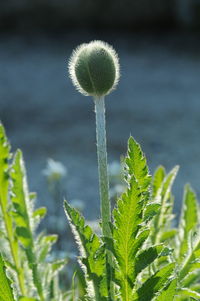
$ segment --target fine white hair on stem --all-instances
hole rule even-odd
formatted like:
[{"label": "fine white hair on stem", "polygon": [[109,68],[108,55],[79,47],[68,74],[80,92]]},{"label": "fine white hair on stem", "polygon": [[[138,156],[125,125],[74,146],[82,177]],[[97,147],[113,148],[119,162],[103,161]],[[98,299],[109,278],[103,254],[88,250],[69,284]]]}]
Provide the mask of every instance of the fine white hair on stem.
[{"label": "fine white hair on stem", "polygon": [[[89,43],[85,43],[80,45],[73,51],[68,64],[69,75],[76,89],[81,93],[86,96],[104,96],[108,94],[113,90],[115,89],[119,81],[120,75],[120,70],[119,59],[117,54],[113,47],[107,43],[99,40],[94,40]],[[95,91],[95,86],[93,92],[89,92],[84,89],[77,77],[76,71],[76,67],[79,63],[79,60],[84,60],[85,62],[85,66],[87,66],[88,76],[88,81],[92,82],[93,80],[92,76],[89,69],[88,62],[91,52],[97,50],[98,53],[98,51],[102,48],[109,56],[110,60],[114,66],[115,71],[113,77],[113,81],[112,85],[108,88],[106,92],[105,92],[101,95],[97,93],[99,91]],[[99,72],[99,79],[101,79],[101,75]],[[109,72],[109,64],[107,67]],[[93,63],[95,64],[95,59]],[[84,52],[84,56],[82,55]]]}]

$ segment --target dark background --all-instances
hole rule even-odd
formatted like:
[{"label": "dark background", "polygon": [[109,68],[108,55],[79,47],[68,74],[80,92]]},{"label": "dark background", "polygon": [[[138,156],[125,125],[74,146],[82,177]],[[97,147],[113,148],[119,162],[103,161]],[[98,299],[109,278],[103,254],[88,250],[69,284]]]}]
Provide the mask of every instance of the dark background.
[{"label": "dark background", "polygon": [[[14,150],[19,147],[23,150],[27,165],[30,188],[39,192],[38,204],[46,205],[51,213],[53,205],[42,171],[46,164],[46,159],[50,157],[63,163],[68,169],[68,175],[63,184],[68,199],[81,199],[85,204],[85,214],[89,220],[99,216],[99,206],[93,102],[90,98],[77,93],[71,83],[67,73],[67,62],[73,49],[81,43],[100,38],[113,45],[120,57],[121,71],[121,79],[117,90],[106,98],[109,163],[119,159],[121,154],[125,154],[127,139],[131,133],[141,145],[147,157],[152,173],[158,164],[164,164],[169,171],[176,163],[181,167],[175,186],[174,192],[176,196],[175,208],[179,210],[184,183],[189,181],[200,195],[200,140],[199,136],[200,120],[200,45],[199,41],[200,7],[200,0],[87,0],[0,0],[0,118],[5,126]],[[62,208],[62,197],[56,206]]]},{"label": "dark background", "polygon": [[38,31],[48,31],[52,33],[54,31],[65,32],[69,30],[79,29],[84,27],[91,30],[98,28],[106,31],[107,29],[118,30],[135,31],[139,29],[148,29],[153,28],[156,30],[163,28],[168,29],[173,29],[183,24],[198,27],[199,23],[199,13],[200,7],[199,0],[114,0],[26,0],[1,0],[0,21],[2,31],[10,31],[12,32],[20,30],[27,33],[31,30]]}]

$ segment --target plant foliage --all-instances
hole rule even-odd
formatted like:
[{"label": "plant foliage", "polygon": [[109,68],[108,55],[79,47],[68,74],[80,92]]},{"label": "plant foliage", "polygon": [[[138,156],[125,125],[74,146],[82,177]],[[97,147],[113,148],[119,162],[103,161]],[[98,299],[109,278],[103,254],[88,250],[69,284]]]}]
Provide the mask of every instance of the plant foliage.
[{"label": "plant foliage", "polygon": [[54,235],[45,235],[45,233],[36,234],[36,229],[40,220],[45,216],[46,210],[45,208],[34,209],[35,194],[29,192],[27,183],[26,174],[22,153],[19,149],[14,156],[10,153],[10,146],[3,127],[0,123],[0,218],[0,250],[1,254],[0,261],[0,301],[18,300],[29,301],[59,300],[60,301],[64,300],[64,294],[59,287],[54,285],[58,272],[66,263],[66,259],[49,261],[48,256],[52,246],[58,238]]},{"label": "plant foliage", "polygon": [[6,273],[6,269],[5,264],[1,255],[0,253],[0,278],[1,282],[0,291],[0,300],[3,301],[14,301],[14,297],[12,288],[10,279],[8,277]]},{"label": "plant foliage", "polygon": [[[152,179],[149,173],[145,157],[138,143],[131,136],[128,143],[128,151],[125,163],[124,178],[127,184],[127,188],[117,202],[113,212],[113,219],[111,227],[112,231],[112,238],[106,246],[103,248],[106,238],[102,237],[98,238],[99,249],[102,255],[107,245],[112,252],[114,261],[113,262],[115,293],[114,300],[133,301],[164,301],[200,299],[200,263],[199,206],[195,194],[189,185],[186,185],[183,200],[183,208],[178,227],[174,227],[174,218],[173,209],[174,199],[172,193],[172,186],[178,171],[178,165],[167,174],[164,167],[160,166],[156,171]],[[68,205],[66,201],[65,206],[66,214],[75,232],[76,239],[80,248],[81,256],[83,256],[82,250],[87,248],[87,252],[84,253],[87,259],[81,261],[82,268],[87,271],[86,278],[95,282],[97,275],[92,273],[87,261],[90,257],[95,258],[98,263],[97,249],[90,247],[93,243],[93,236],[97,239],[90,229],[88,239],[81,238],[87,227],[82,216]],[[103,267],[104,264],[102,260],[101,278],[106,286],[106,273]],[[88,300],[100,300],[95,297],[95,289],[87,295]],[[105,293],[104,298],[110,300]],[[109,290],[108,284],[106,289]]]},{"label": "plant foliage", "polygon": [[[38,234],[36,230],[39,223],[46,213],[46,208],[34,209],[35,194],[29,193],[22,153],[18,150],[13,156],[2,125],[0,125],[0,281],[0,301],[64,301],[68,300],[125,301],[179,301],[200,300],[200,211],[196,195],[190,185],[186,185],[184,190],[182,211],[177,227],[175,224],[173,211],[174,199],[172,192],[172,186],[178,171],[178,166],[167,173],[163,167],[159,166],[153,177],[150,176],[146,159],[138,143],[131,137],[129,138],[127,156],[125,160],[124,179],[126,183],[125,190],[117,201],[112,214],[112,222],[110,226],[112,237],[110,238],[97,235],[90,226],[86,225],[84,217],[65,200],[64,208],[78,246],[80,255],[78,260],[83,271],[86,285],[86,293],[83,298],[75,293],[76,282],[72,281],[72,290],[63,292],[59,287],[58,274],[66,263],[66,259],[49,261],[48,256],[52,246],[57,240],[57,235],[47,235],[43,232]],[[112,262],[114,297],[110,293],[110,268],[106,261],[107,248],[112,255]]]}]

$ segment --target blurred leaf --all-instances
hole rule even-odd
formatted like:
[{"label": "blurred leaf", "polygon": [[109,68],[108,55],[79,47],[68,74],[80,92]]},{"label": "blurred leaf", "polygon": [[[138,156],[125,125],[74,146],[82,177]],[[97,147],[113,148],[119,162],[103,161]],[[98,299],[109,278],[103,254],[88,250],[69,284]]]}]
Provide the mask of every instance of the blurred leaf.
[{"label": "blurred leaf", "polygon": [[182,214],[180,219],[179,230],[180,247],[179,254],[180,261],[181,261],[183,257],[187,254],[190,242],[189,243],[190,235],[191,235],[190,231],[194,231],[197,227],[198,221],[198,205],[196,196],[194,192],[189,185],[186,185],[185,188],[183,201]]},{"label": "blurred leaf", "polygon": [[177,284],[177,279],[172,279],[169,283],[162,291],[158,297],[156,297],[155,301],[173,301],[176,294]]},{"label": "blurred leaf", "polygon": [[[171,196],[171,189],[179,168],[177,165],[174,169],[172,169],[170,173],[163,178],[164,172],[161,167],[161,169],[157,171],[158,174],[158,172],[162,174],[163,175],[159,177],[159,182],[157,179],[156,185],[160,185],[161,185],[159,189],[158,186],[157,187],[156,202],[160,202],[161,206],[160,210],[154,219],[154,224],[152,230],[151,238],[153,243],[157,243],[156,244],[161,242],[161,236],[163,242],[163,236],[165,232],[165,231],[169,231],[166,228],[169,223],[173,217],[172,215],[172,211],[173,207]],[[161,182],[162,179],[162,184]]]},{"label": "blurred leaf", "polygon": [[178,291],[178,295],[182,297],[188,297],[192,298],[196,300],[200,300],[200,295],[199,293],[186,288],[183,288]]},{"label": "blurred leaf", "polygon": [[45,207],[41,207],[41,208],[36,209],[33,214],[33,217],[39,217],[40,219],[44,218],[47,212],[47,209]]},{"label": "blurred leaf", "polygon": [[12,288],[10,279],[8,278],[6,274],[6,270],[3,259],[1,255],[0,253],[0,301],[15,301]]},{"label": "blurred leaf", "polygon": [[156,198],[158,192],[162,186],[162,184],[164,180],[166,174],[165,169],[163,166],[159,166],[156,170],[153,177],[152,186],[153,186],[152,190],[152,194],[153,198]]}]

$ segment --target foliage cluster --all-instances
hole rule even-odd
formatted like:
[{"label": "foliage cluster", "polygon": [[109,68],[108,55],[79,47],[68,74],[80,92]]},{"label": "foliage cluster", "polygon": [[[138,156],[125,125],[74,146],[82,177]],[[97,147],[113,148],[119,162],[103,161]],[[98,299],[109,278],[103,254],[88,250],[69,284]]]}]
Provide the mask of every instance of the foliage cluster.
[{"label": "foliage cluster", "polygon": [[183,200],[182,212],[178,227],[174,226],[173,204],[174,200],[171,189],[178,170],[177,166],[167,174],[163,166],[158,167],[153,177],[149,175],[146,159],[138,143],[130,136],[128,144],[128,151],[124,175],[127,186],[126,190],[122,195],[113,211],[113,221],[110,226],[112,231],[112,240],[105,237],[97,237],[90,227],[84,225],[84,218],[65,201],[65,209],[80,249],[81,256],[79,260],[85,272],[88,300],[113,300],[109,293],[109,277],[104,250],[106,241],[113,255],[113,282],[115,286],[115,295],[114,300],[137,301],[193,300],[200,300],[200,243],[199,228],[200,224],[199,215],[199,205],[194,192],[189,185],[185,185]]},{"label": "foliage cluster", "polygon": [[[117,202],[112,214],[112,222],[110,226],[112,238],[96,236],[92,228],[86,225],[82,215],[65,201],[64,207],[80,251],[79,262],[84,272],[86,285],[86,293],[84,297],[76,295],[75,291],[62,291],[59,286],[59,271],[66,265],[66,260],[53,260],[49,254],[51,248],[57,237],[53,235],[45,235],[45,232],[37,234],[36,229],[40,221],[44,217],[46,212],[45,208],[34,209],[35,194],[29,193],[27,184],[26,175],[22,154],[19,150],[13,156],[10,151],[10,147],[2,124],[0,130],[0,255],[0,301],[12,301],[16,300],[25,301],[90,300],[157,301],[200,300],[200,215],[199,205],[194,192],[189,185],[185,185],[183,200],[182,212],[178,226],[174,226],[172,186],[178,170],[177,166],[167,174],[163,166],[159,166],[152,178],[149,174],[146,159],[138,143],[131,136],[128,142],[128,151],[125,161],[124,178],[126,182],[126,189]],[[112,253],[112,265],[108,267],[106,248]],[[114,288],[115,296],[110,295],[111,284]]]},{"label": "foliage cluster", "polygon": [[23,301],[66,300],[67,292],[63,293],[59,287],[58,280],[58,273],[63,268],[66,263],[66,259],[58,260],[51,259],[50,252],[52,246],[57,240],[57,235],[47,235],[43,232],[36,234],[37,227],[46,214],[46,208],[42,208],[34,209],[35,193],[30,193],[28,189],[26,174],[22,153],[19,149],[13,156],[10,151],[10,146],[3,127],[0,123],[0,301],[6,301],[21,300]]}]

